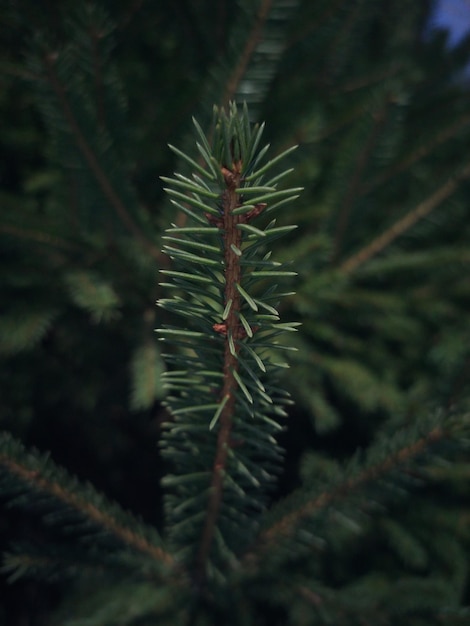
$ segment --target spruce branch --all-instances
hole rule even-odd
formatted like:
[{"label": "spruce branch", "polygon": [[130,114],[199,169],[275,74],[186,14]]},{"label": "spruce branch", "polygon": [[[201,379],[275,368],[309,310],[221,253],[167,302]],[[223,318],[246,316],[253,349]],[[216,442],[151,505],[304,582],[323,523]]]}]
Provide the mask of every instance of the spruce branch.
[{"label": "spruce branch", "polygon": [[[159,305],[184,317],[189,328],[166,325],[158,330],[163,340],[170,342],[182,351],[167,356],[168,363],[174,366],[166,375],[169,389],[177,393],[168,397],[167,403],[174,421],[167,424],[162,443],[162,452],[179,470],[163,482],[176,490],[167,497],[171,534],[178,547],[191,562],[196,582],[201,585],[212,572],[223,570],[238,560],[237,553],[257,527],[257,515],[253,513],[264,508],[265,497],[260,490],[269,486],[279,453],[273,434],[280,428],[273,417],[285,415],[283,408],[290,400],[275,384],[278,365],[272,361],[269,352],[277,347],[277,335],[287,330],[295,330],[295,324],[280,323],[277,308],[268,302],[277,298],[277,286],[273,283],[267,290],[264,282],[295,274],[270,258],[269,243],[293,230],[291,226],[276,226],[276,219],[263,218],[295,196],[299,189],[277,190],[276,185],[283,175],[276,176],[265,183],[264,178],[290,150],[263,165],[262,160],[267,150],[259,147],[263,127],[251,127],[246,106],[241,114],[233,104],[227,111],[215,109],[211,140],[207,139],[196,120],[197,147],[205,165],[204,171],[189,155],[183,157],[195,170],[191,179],[176,173],[173,179],[164,178],[169,195],[179,208],[189,205],[188,226],[168,228],[164,250],[172,258],[175,269],[161,271],[172,281],[163,285],[173,290],[174,297],[159,300]],[[184,457],[192,454],[193,462]]]},{"label": "spruce branch", "polygon": [[69,102],[66,91],[55,70],[55,54],[48,53],[43,56],[43,61],[50,84],[58,99],[66,121],[74,137],[78,147],[104,194],[124,224],[154,258],[160,260],[161,256],[158,250],[154,245],[143,233],[127,210],[121,199],[100,164],[99,160],[82,131]]},{"label": "spruce branch", "polygon": [[255,20],[253,23],[251,32],[245,43],[245,47],[239,56],[239,60],[237,65],[234,69],[225,87],[225,91],[222,98],[222,104],[226,106],[234,97],[239,84],[243,77],[247,67],[259,41],[266,21],[268,18],[273,0],[262,0]]},{"label": "spruce branch", "polygon": [[427,417],[419,427],[418,433],[416,426],[398,432],[386,444],[380,439],[367,451],[365,460],[361,462],[356,458],[337,475],[327,482],[324,490],[316,493],[313,498],[308,496],[308,487],[289,497],[278,505],[279,513],[272,512],[274,520],[261,531],[255,544],[245,557],[244,562],[251,567],[283,541],[290,547],[289,553],[291,558],[299,544],[296,534],[300,535],[300,528],[307,529],[310,520],[320,519],[323,514],[331,508],[347,510],[349,502],[358,496],[366,501],[368,497],[379,502],[387,497],[382,486],[379,491],[375,486],[388,479],[394,485],[407,489],[408,476],[412,487],[420,476],[425,477],[426,471],[421,470],[431,459],[435,460],[441,453],[448,457],[449,449],[461,449],[465,448],[469,422],[468,415],[458,416],[444,416],[438,415]]},{"label": "spruce branch", "polygon": [[366,195],[401,172],[408,169],[422,159],[433,154],[440,145],[460,135],[470,124],[470,114],[466,113],[458,118],[451,124],[434,135],[430,134],[430,140],[420,145],[408,155],[382,172],[370,181],[364,183],[361,189],[361,194]]},{"label": "spruce branch", "polygon": [[375,113],[371,130],[368,138],[360,154],[355,157],[356,163],[351,176],[342,205],[339,212],[333,246],[332,262],[336,263],[340,256],[343,239],[348,227],[351,214],[364,171],[376,145],[379,139],[384,125],[387,119],[387,114],[389,103],[388,97],[380,110]]},{"label": "spruce branch", "polygon": [[74,243],[58,237],[49,233],[46,233],[36,230],[21,228],[14,225],[4,224],[0,224],[0,232],[22,239],[35,242],[47,246],[55,246],[61,249],[74,252],[81,251],[80,247]]},{"label": "spruce branch", "polygon": [[[97,528],[105,531],[116,538],[120,543],[147,556],[166,567],[173,566],[174,561],[171,555],[165,551],[155,530],[145,527],[115,504],[108,502],[88,485],[81,486],[63,470],[51,462],[49,458],[34,451],[28,451],[8,433],[3,433],[0,437],[0,467],[2,471],[1,491],[12,499],[13,504],[17,501],[18,505],[24,505],[22,494],[28,494],[33,507],[35,502],[46,512],[63,507],[71,511],[89,525],[91,532]],[[51,503],[47,504],[49,498]]]},{"label": "spruce branch", "polygon": [[55,545],[48,542],[47,545],[41,544],[36,545],[24,544],[16,545],[3,555],[3,563],[0,571],[8,576],[8,581],[11,583],[25,576],[35,577],[51,581],[62,581],[66,578],[71,579],[77,577],[102,575],[111,572],[115,577],[118,573],[123,577],[129,574],[129,570],[115,559],[111,558],[107,564],[102,557],[96,554],[92,556],[83,550],[68,550],[62,545]]},{"label": "spruce branch", "polygon": [[442,185],[427,198],[417,205],[417,206],[371,242],[340,265],[340,270],[348,274],[353,272],[364,263],[381,252],[388,246],[405,233],[419,221],[424,218],[453,194],[460,186],[462,182],[470,178],[470,163],[460,169],[460,171],[453,175]]},{"label": "spruce branch", "polygon": [[103,36],[92,24],[90,30],[90,36],[94,69],[95,96],[96,100],[97,119],[100,126],[104,127],[106,126],[105,105],[105,96],[103,76],[102,59],[99,50],[99,43]]}]

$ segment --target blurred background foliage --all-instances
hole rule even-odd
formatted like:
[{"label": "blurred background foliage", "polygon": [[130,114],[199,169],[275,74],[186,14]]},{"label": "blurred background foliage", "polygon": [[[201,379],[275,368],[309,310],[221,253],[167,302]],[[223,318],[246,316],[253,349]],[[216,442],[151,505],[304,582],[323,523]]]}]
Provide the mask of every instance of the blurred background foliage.
[{"label": "blurred background foliage", "polygon": [[[157,450],[163,391],[160,378],[163,367],[153,329],[163,321],[154,304],[159,294],[157,270],[167,262],[160,253],[162,229],[181,218],[164,197],[159,176],[186,168],[167,147],[168,142],[192,153],[191,115],[206,128],[215,104],[246,100],[254,120],[266,121],[266,136],[275,152],[297,143],[301,147],[289,157],[294,170],[287,185],[305,187],[299,201],[285,208],[285,221],[300,226],[277,251],[278,260],[292,260],[299,275],[282,314],[303,322],[285,379],[296,403],[282,439],[288,454],[278,493],[285,493],[306,477],[370,444],[379,430],[413,422],[422,409],[465,407],[468,401],[470,265],[470,92],[464,74],[470,58],[470,36],[450,49],[446,32],[427,28],[433,2],[402,0],[242,0],[166,1],[124,0],[87,3],[23,0],[0,1],[0,113],[2,120],[0,171],[0,418],[2,428],[52,454],[54,459],[159,527],[162,523],[158,481],[163,471]],[[467,575],[469,498],[464,485],[470,469],[464,458],[458,471],[436,470],[435,492],[407,514],[406,526],[384,515],[365,542],[370,560],[385,562],[389,573],[402,566],[412,572],[447,571],[468,603]],[[41,624],[56,592],[28,582],[8,590],[4,608],[15,616],[8,624]],[[363,542],[330,568],[333,581],[360,577]],[[33,532],[27,519],[7,514],[0,520],[0,532],[5,539]],[[432,504],[433,494],[443,492],[447,502]],[[358,578],[360,589],[370,583]]]}]

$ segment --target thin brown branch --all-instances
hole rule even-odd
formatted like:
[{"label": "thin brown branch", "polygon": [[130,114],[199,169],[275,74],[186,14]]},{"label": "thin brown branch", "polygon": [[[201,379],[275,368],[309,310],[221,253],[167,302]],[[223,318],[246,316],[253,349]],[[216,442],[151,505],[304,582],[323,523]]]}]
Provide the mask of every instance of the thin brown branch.
[{"label": "thin brown branch", "polygon": [[409,213],[399,220],[369,244],[341,264],[339,269],[346,273],[351,273],[364,263],[381,252],[388,246],[436,208],[456,191],[463,180],[470,178],[470,163],[457,174],[453,176],[430,196]]},{"label": "thin brown branch", "polygon": [[79,247],[65,240],[55,236],[35,230],[27,229],[5,224],[0,224],[0,232],[2,232],[13,236],[43,244],[56,246],[65,250],[80,250]]},{"label": "thin brown branch", "polygon": [[102,36],[100,32],[96,31],[92,26],[90,33],[94,70],[94,76],[97,117],[98,123],[103,129],[106,126],[105,115],[104,94],[103,77],[103,71],[102,64],[99,52],[99,42]]},{"label": "thin brown branch", "polygon": [[200,543],[196,566],[196,577],[199,584],[204,581],[206,567],[223,496],[224,480],[229,448],[236,397],[235,393],[238,386],[234,373],[238,368],[238,359],[240,324],[238,315],[241,306],[240,295],[236,287],[241,281],[241,269],[239,258],[232,248],[241,249],[242,232],[236,225],[246,220],[246,215],[235,215],[231,212],[239,205],[239,197],[235,190],[241,183],[241,163],[234,164],[232,172],[225,170],[226,189],[223,195],[223,217],[225,276],[225,303],[231,302],[231,308],[223,326],[222,334],[226,337],[224,350],[223,381],[221,400],[227,399],[219,419],[220,425],[217,440],[216,454],[213,465],[211,485],[206,517]]},{"label": "thin brown branch", "polygon": [[0,455],[0,462],[10,473],[31,484],[37,489],[54,497],[82,514],[117,537],[126,544],[169,566],[174,564],[172,556],[160,548],[121,524],[111,515],[102,511],[88,500],[67,490],[60,484],[41,475],[39,471],[29,469],[6,455]]},{"label": "thin brown branch", "polygon": [[427,143],[420,146],[406,157],[388,169],[383,172],[369,183],[363,186],[361,193],[365,195],[373,190],[388,180],[409,167],[418,161],[432,153],[437,147],[446,141],[458,135],[464,128],[470,124],[470,114],[467,113],[456,120],[449,126],[436,135]]},{"label": "thin brown branch", "polygon": [[[446,434],[442,428],[436,427],[414,443],[389,456],[386,460],[359,473],[356,477],[346,480],[334,489],[322,493],[290,513],[285,514],[281,519],[261,534],[259,541],[262,550],[284,537],[291,535],[296,526],[304,519],[316,514],[369,482],[375,480],[401,466],[423,453],[429,446],[441,440]],[[249,560],[255,559],[255,553],[253,552],[245,557]]]},{"label": "thin brown branch", "polygon": [[[349,108],[346,115],[336,120],[329,126],[318,132],[318,134],[314,139],[308,138],[309,132],[304,130],[301,125],[293,135],[293,141],[285,143],[290,146],[293,143],[318,143],[323,140],[334,134],[343,128],[348,126],[358,118],[369,112],[369,100],[366,103],[362,102],[355,106]],[[396,66],[386,71],[369,76],[363,77],[358,77],[356,81],[351,81],[351,83],[343,88],[330,90],[331,95],[333,96],[346,91],[351,91],[369,86],[384,80],[384,79],[397,73],[401,66]],[[362,193],[365,185],[361,185],[360,192]]]},{"label": "thin brown branch", "polygon": [[68,99],[65,89],[61,83],[55,71],[54,64],[54,55],[49,54],[44,57],[44,61],[48,77],[51,85],[58,99],[64,114],[66,120],[74,136],[78,146],[88,165],[95,177],[102,191],[120,218],[123,223],[153,257],[160,260],[162,255],[158,249],[142,232],[140,228],[134,221],[128,212],[100,164],[97,157],[83,134],[70,105]]},{"label": "thin brown branch", "polygon": [[347,229],[351,212],[356,198],[362,175],[373,150],[378,140],[381,131],[387,118],[388,100],[380,111],[374,115],[374,125],[369,138],[359,156],[356,162],[339,215],[336,230],[333,246],[332,262],[335,263],[338,259],[341,253],[341,249],[345,233]]},{"label": "thin brown branch", "polygon": [[227,105],[229,101],[233,99],[239,84],[245,73],[249,62],[260,40],[262,31],[269,14],[273,0],[263,0],[260,7],[250,35],[247,40],[244,48],[239,57],[239,61],[227,83],[225,91],[222,100],[222,105]]},{"label": "thin brown branch", "polygon": [[331,91],[331,95],[334,96],[342,93],[346,93],[356,91],[366,87],[370,87],[375,84],[382,84],[386,79],[398,74],[399,70],[403,68],[403,64],[397,63],[385,69],[381,68],[379,71],[368,73],[364,76],[356,76],[349,81],[338,85],[337,88]]}]

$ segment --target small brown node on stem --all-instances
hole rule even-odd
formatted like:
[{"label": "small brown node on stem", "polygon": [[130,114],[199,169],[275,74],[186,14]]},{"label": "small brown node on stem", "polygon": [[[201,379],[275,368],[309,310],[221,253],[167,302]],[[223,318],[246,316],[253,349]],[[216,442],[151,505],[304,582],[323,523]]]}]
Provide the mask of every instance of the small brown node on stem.
[{"label": "small brown node on stem", "polygon": [[224,323],[215,323],[212,328],[213,328],[214,331],[224,336],[228,335],[227,334],[227,325]]},{"label": "small brown node on stem", "polygon": [[224,180],[226,184],[228,189],[233,189],[237,187],[240,180],[241,173],[242,169],[242,160],[232,162],[232,169],[228,169],[227,167],[223,166],[221,168],[221,172],[223,176]]},{"label": "small brown node on stem", "polygon": [[267,203],[258,203],[254,205],[254,208],[247,212],[244,217],[247,222],[261,214],[263,210],[267,207]]},{"label": "small brown node on stem", "polygon": [[211,225],[215,226],[220,229],[223,229],[224,225],[223,219],[217,217],[211,214],[206,212],[204,214],[206,218]]},{"label": "small brown node on stem", "polygon": [[[221,323],[215,323],[212,327],[214,331],[224,336],[227,336],[227,326],[225,322]],[[236,331],[234,334],[234,338],[235,340],[239,339],[243,339],[247,337],[247,333],[244,327],[240,324],[236,327]],[[252,326],[251,329],[254,334],[259,328],[258,326]]]}]

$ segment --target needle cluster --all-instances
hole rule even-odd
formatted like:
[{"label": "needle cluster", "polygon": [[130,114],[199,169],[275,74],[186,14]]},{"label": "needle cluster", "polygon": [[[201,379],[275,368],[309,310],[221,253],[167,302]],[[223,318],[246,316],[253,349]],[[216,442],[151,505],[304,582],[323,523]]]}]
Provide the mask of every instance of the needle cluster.
[{"label": "needle cluster", "polygon": [[227,112],[215,108],[212,140],[208,139],[195,120],[200,160],[196,161],[176,148],[171,147],[194,170],[191,178],[176,173],[173,178],[163,178],[173,205],[188,218],[183,226],[174,224],[166,231],[164,251],[172,260],[171,269],[160,270],[167,280],[161,285],[171,293],[171,297],[160,299],[157,304],[176,316],[174,324],[166,324],[156,331],[172,348],[165,356],[168,366],[165,380],[170,393],[165,401],[172,418],[166,423],[162,444],[162,452],[171,462],[175,472],[163,481],[170,490],[165,501],[172,541],[183,559],[194,563],[197,579],[204,579],[208,574],[221,573],[227,564],[237,562],[237,552],[252,539],[259,515],[265,508],[267,489],[272,485],[282,456],[274,435],[282,428],[278,419],[285,417],[288,394],[278,387],[278,371],[287,364],[276,361],[275,354],[288,347],[279,342],[280,335],[296,330],[297,324],[280,322],[278,304],[285,294],[280,291],[277,283],[296,273],[271,258],[271,245],[274,240],[291,232],[296,226],[277,225],[274,213],[296,198],[301,188],[278,189],[277,185],[290,171],[276,172],[278,163],[293,147],[268,162],[263,161],[269,146],[259,148],[264,126],[251,127],[246,106],[241,113],[233,103]]}]

